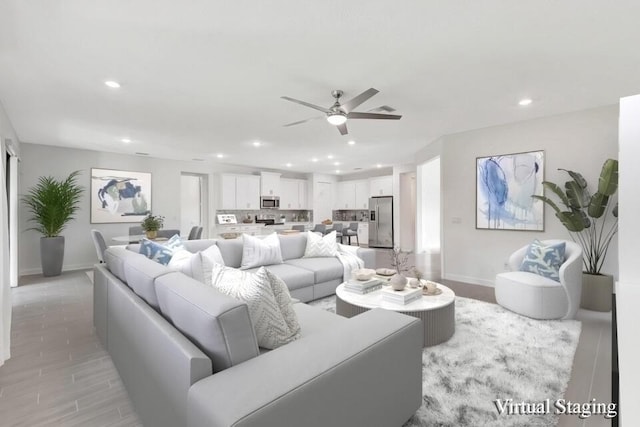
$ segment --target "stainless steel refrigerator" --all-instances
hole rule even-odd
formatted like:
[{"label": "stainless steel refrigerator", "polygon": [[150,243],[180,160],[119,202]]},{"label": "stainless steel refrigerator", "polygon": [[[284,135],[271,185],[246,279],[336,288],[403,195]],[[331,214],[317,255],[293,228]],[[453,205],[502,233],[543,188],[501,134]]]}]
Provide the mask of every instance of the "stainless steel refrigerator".
[{"label": "stainless steel refrigerator", "polygon": [[369,247],[378,248],[393,248],[394,237],[393,236],[393,196],[387,196],[385,197],[373,197],[369,199]]}]

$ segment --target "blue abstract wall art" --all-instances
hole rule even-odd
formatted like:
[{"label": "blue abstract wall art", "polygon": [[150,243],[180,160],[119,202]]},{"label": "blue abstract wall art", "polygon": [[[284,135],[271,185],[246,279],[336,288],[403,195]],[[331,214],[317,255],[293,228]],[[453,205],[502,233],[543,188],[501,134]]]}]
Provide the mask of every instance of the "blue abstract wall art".
[{"label": "blue abstract wall art", "polygon": [[544,165],[544,151],[528,152],[476,158],[477,176],[476,201],[476,228],[481,229],[513,230],[544,231],[544,205],[530,196],[536,194],[543,195]]},{"label": "blue abstract wall art", "polygon": [[131,223],[140,222],[151,210],[151,173],[92,168],[91,173],[91,223]]}]

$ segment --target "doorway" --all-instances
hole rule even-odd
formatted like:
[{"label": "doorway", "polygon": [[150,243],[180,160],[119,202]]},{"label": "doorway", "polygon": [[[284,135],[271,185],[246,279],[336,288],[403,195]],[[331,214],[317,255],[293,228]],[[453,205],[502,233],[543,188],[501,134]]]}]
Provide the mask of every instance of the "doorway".
[{"label": "doorway", "polygon": [[440,279],[442,270],[441,247],[441,182],[440,157],[436,157],[418,166],[416,179],[417,187],[416,264],[425,274],[428,279]]},{"label": "doorway", "polygon": [[204,174],[181,173],[181,194],[180,217],[180,227],[182,236],[187,236],[193,226],[203,226],[204,232],[203,237],[207,236],[208,224],[208,203],[207,198],[208,176]]},{"label": "doorway", "polygon": [[411,252],[415,251],[416,239],[416,173],[413,172],[400,173],[399,180],[400,185],[399,202],[400,202],[399,211],[400,229],[399,242],[401,250]]}]

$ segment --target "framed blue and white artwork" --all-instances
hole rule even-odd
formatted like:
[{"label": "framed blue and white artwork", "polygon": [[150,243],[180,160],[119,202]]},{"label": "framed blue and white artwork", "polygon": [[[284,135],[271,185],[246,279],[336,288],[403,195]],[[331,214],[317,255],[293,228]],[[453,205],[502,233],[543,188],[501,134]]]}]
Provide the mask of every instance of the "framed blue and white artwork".
[{"label": "framed blue and white artwork", "polygon": [[131,223],[140,222],[151,210],[151,173],[91,168],[91,223]]},{"label": "framed blue and white artwork", "polygon": [[544,165],[544,150],[476,158],[476,229],[505,230],[544,231],[544,203],[534,199],[531,195],[543,195]]}]

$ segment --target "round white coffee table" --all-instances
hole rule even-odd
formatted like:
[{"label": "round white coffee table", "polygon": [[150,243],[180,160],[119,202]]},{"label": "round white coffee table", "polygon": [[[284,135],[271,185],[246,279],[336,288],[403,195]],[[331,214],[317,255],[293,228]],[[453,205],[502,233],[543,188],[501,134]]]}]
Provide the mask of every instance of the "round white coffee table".
[{"label": "round white coffee table", "polygon": [[351,317],[374,308],[380,308],[395,311],[421,319],[423,324],[424,332],[424,347],[432,346],[447,341],[455,333],[455,293],[449,288],[438,283],[438,287],[443,290],[441,294],[433,296],[423,296],[419,299],[404,305],[384,301],[380,290],[362,295],[345,290],[343,283],[336,288],[336,313],[345,317]]}]

